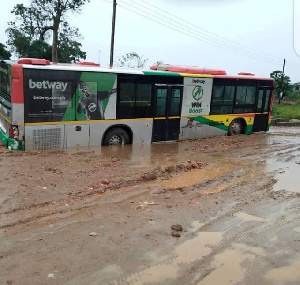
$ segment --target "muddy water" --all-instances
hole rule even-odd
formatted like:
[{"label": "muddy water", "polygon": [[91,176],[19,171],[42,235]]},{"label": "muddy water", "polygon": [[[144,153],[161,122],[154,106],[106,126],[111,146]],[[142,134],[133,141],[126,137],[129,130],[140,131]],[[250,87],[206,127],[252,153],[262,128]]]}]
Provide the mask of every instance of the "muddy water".
[{"label": "muddy water", "polygon": [[[240,165],[236,165],[236,159],[225,152],[221,151],[211,154],[200,151],[191,152],[192,146],[191,142],[162,142],[162,143],[116,146],[82,149],[84,151],[91,151],[97,154],[102,154],[108,157],[130,161],[128,167],[135,169],[139,169],[144,168],[145,170],[154,168],[158,166],[164,167],[190,159],[203,161],[214,165],[200,170],[196,170],[178,175],[167,181],[159,183],[166,189],[175,189],[192,186],[236,170],[241,169],[246,167],[247,159],[243,162],[239,161]],[[258,140],[264,140],[272,147],[278,145],[286,146],[291,145],[288,149],[279,150],[275,155],[271,153],[265,158],[265,166],[261,166],[251,167],[251,171],[241,177],[236,178],[234,182],[225,182],[221,185],[216,186],[209,192],[220,192],[263,171],[266,175],[269,173],[276,172],[275,178],[277,182],[274,187],[274,191],[285,190],[300,193],[300,128],[294,127],[289,128],[285,127],[272,127],[266,137],[257,137]],[[68,151],[72,153],[80,150],[73,149]],[[261,157],[266,154],[262,150]]]},{"label": "muddy water", "polygon": [[[164,281],[168,281],[173,280],[180,276],[180,270],[182,266],[187,264],[191,264],[204,258],[209,255],[212,251],[212,247],[218,245],[222,239],[223,233],[219,232],[198,232],[195,237],[186,241],[175,248],[174,253],[174,257],[170,258],[163,262],[144,270],[130,276],[122,280],[126,284],[140,285],[145,284],[163,284]],[[121,284],[116,282],[112,284]],[[195,229],[195,223],[194,226]]]},{"label": "muddy water", "polygon": [[283,190],[300,193],[300,128],[276,128],[271,133],[276,135],[269,138],[268,143],[272,146],[281,145],[282,149],[267,158],[267,172],[276,172],[275,177],[277,182],[274,186],[274,190],[277,191]]},{"label": "muddy water", "polygon": [[264,249],[257,247],[250,247],[244,244],[233,243],[230,248],[219,254],[217,254],[211,264],[215,269],[214,271],[197,284],[200,285],[223,284],[223,285],[238,284],[244,279],[247,270],[243,267],[243,263],[253,263],[258,255],[265,256]]}]

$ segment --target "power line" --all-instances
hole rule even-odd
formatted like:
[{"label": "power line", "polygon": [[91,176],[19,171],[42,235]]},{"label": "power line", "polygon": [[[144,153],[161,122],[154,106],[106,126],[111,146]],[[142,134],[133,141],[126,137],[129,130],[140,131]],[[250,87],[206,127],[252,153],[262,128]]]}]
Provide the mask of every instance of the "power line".
[{"label": "power line", "polygon": [[[250,57],[253,59],[270,63],[274,63],[274,58],[262,56],[246,50],[241,49],[231,46],[224,42],[221,42],[202,34],[197,31],[191,31],[190,27],[186,28],[183,28],[183,24],[182,26],[181,22],[179,27],[176,21],[172,22],[167,20],[165,16],[164,18],[149,13],[149,9],[145,10],[139,7],[133,6],[135,5],[130,5],[131,9],[125,6],[119,4],[119,6],[129,11],[151,20],[157,23],[172,29],[176,31],[199,40],[223,49],[226,49],[244,56]],[[121,1],[121,3],[128,5],[128,2]],[[141,11],[143,14],[139,12],[135,11],[135,10]],[[133,1],[131,0],[131,2],[135,2]]]},{"label": "power line", "polygon": [[[128,10],[128,11],[141,16],[159,24],[169,28],[180,33],[217,47],[221,49],[226,49],[232,52],[255,60],[264,62],[271,63],[281,64],[282,59],[278,57],[273,56],[269,55],[263,53],[238,44],[231,40],[225,38],[219,35],[206,30],[172,14],[144,1],[145,0],[140,0],[148,5],[153,7],[158,10],[164,13],[162,18],[152,14],[149,15],[149,9],[153,13],[162,15],[162,14],[154,11],[132,0],[128,0],[139,6],[137,7],[131,5],[124,1],[124,5],[118,5],[122,8]],[[293,60],[289,60],[290,64],[289,65],[299,66],[299,64],[296,64]],[[101,0],[107,3],[112,4],[112,1],[106,0]],[[174,21],[173,17],[182,20],[180,21]],[[203,35],[203,32],[207,33],[214,36]],[[165,14],[171,15],[172,18],[166,16]],[[233,45],[238,45],[242,48],[235,46]],[[129,6],[130,8],[126,7],[125,5]],[[167,17],[169,20],[165,21]],[[182,29],[184,25],[186,28]],[[124,0],[118,0],[122,2]],[[134,8],[135,10],[129,9]],[[216,36],[219,40],[215,38]],[[137,12],[137,10],[141,12]],[[178,28],[178,24],[180,25]],[[202,32],[198,31],[201,30]]]},{"label": "power line", "polygon": [[[156,10],[163,12],[163,14],[164,18],[166,13],[172,17],[175,17],[180,20],[180,22],[175,20],[178,23],[186,23],[185,26],[195,29],[196,28],[217,38],[223,41],[227,42],[227,44],[236,45],[234,46],[239,46],[243,49],[245,49],[249,51],[251,51],[257,54],[262,54],[260,55],[265,56],[273,60],[276,59],[282,61],[282,59],[281,58],[257,51],[248,47],[235,42],[227,38],[225,38],[219,35],[201,27],[189,22],[184,19],[174,15],[165,10],[163,10],[151,4],[144,0],[139,0],[149,6],[153,7]],[[167,17],[170,19],[174,21],[173,18]],[[138,2],[130,0],[128,0],[136,3]],[[145,7],[144,5],[144,8],[149,9]]]}]

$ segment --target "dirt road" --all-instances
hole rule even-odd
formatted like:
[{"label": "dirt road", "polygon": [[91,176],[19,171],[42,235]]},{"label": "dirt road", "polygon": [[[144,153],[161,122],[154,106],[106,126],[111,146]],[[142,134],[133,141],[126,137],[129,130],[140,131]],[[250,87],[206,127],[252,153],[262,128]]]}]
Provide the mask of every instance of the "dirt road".
[{"label": "dirt road", "polygon": [[2,147],[0,155],[1,164],[0,205],[0,284],[205,284],[300,284],[300,128],[274,128],[270,132],[247,136],[223,137],[175,143],[165,143],[117,148],[105,147],[101,149],[77,150],[70,152],[9,152]]}]

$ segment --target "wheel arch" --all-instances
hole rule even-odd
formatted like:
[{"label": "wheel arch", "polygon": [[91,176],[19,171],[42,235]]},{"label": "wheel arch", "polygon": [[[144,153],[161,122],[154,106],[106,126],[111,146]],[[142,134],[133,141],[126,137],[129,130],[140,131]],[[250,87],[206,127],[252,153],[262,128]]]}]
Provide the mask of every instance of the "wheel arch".
[{"label": "wheel arch", "polygon": [[115,124],[107,128],[103,134],[101,142],[102,147],[104,142],[105,137],[110,130],[111,132],[111,130],[116,128],[120,128],[127,132],[128,135],[130,140],[130,144],[132,144],[133,136],[133,132],[132,130],[128,125],[124,124]]},{"label": "wheel arch", "polygon": [[[232,120],[231,121],[229,125],[230,128],[230,126],[232,122],[237,120],[241,122],[242,128],[241,134],[245,134],[247,129],[247,124],[245,118],[241,117],[237,117]],[[229,133],[229,128],[228,129],[228,135]]]}]

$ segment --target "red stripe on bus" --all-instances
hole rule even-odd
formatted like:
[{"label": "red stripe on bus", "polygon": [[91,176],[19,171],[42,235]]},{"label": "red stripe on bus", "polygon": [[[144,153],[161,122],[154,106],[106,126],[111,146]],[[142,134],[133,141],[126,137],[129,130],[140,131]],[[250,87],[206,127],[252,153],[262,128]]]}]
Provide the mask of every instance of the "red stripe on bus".
[{"label": "red stripe on bus", "polygon": [[215,78],[230,79],[245,79],[256,80],[273,81],[274,83],[274,79],[272,78],[266,78],[253,76],[241,75],[216,75],[212,76]]},{"label": "red stripe on bus", "polygon": [[12,79],[11,98],[11,102],[14,103],[24,103],[24,87],[23,82],[24,84],[23,75],[23,66],[18,64],[12,64]]}]

